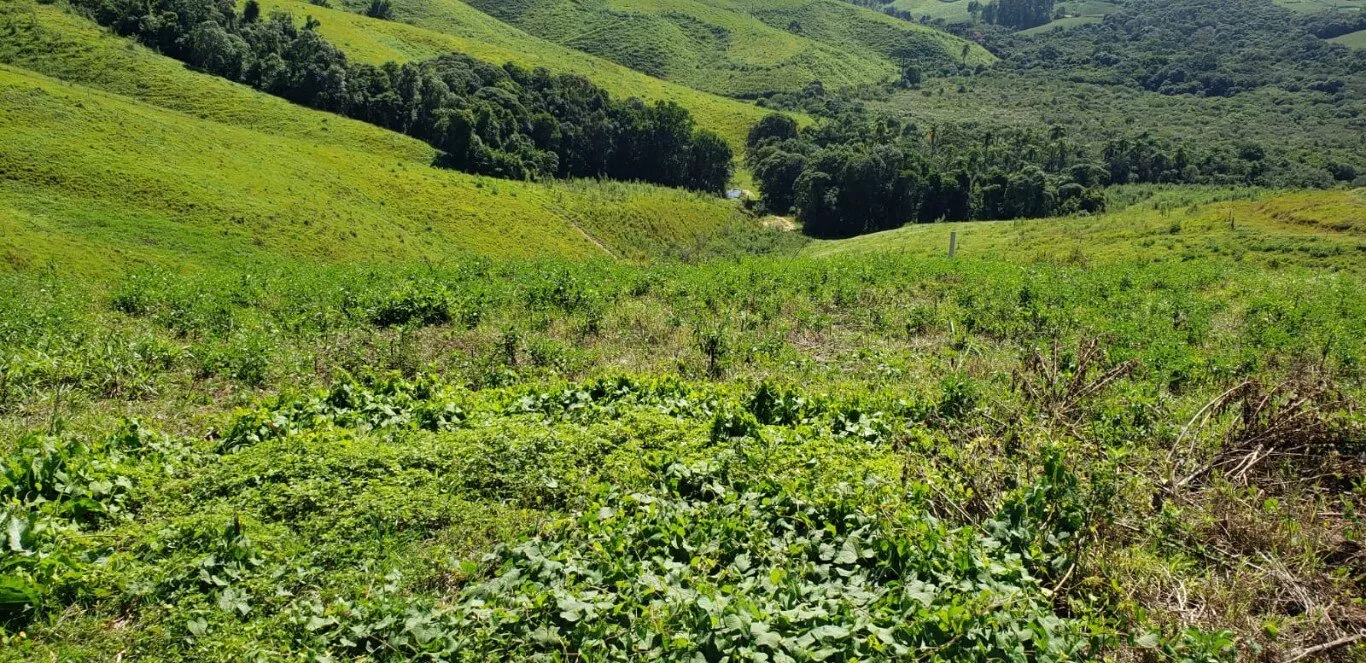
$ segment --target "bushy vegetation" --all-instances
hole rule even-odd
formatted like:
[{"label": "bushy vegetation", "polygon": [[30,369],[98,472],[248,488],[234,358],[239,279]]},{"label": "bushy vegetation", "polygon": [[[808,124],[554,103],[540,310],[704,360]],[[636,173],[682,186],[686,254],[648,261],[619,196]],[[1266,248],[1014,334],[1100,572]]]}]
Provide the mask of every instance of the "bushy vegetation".
[{"label": "bushy vegetation", "polygon": [[1354,99],[1362,94],[1360,77],[1366,70],[1366,54],[1323,42],[1319,34],[1330,35],[1342,18],[1302,17],[1263,0],[1221,0],[1195,3],[1182,0],[1135,0],[1099,22],[1075,27],[1063,33],[1036,38],[1002,37],[999,47],[1016,69],[1049,69],[1061,72],[1069,79],[1133,86],[1163,94],[1200,94],[1206,96],[1230,96],[1268,86],[1311,91],[1331,98],[1351,86]]},{"label": "bushy vegetation", "polygon": [[1114,138],[1099,146],[1072,139],[1063,127],[1055,126],[1046,134],[1020,130],[994,131],[966,125],[931,126],[928,132],[895,116],[873,116],[851,111],[818,127],[799,130],[793,120],[777,115],[767,118],[752,130],[746,156],[771,213],[795,212],[808,234],[819,237],[843,237],[899,227],[909,222],[1028,218],[1103,211],[1105,202],[1103,187],[1127,184],[1160,183],[1263,185],[1275,180],[1263,149],[1247,144],[1237,156],[1221,151],[1204,152],[1145,136]]},{"label": "bushy vegetation", "polygon": [[1363,337],[1360,277],[1314,269],[1261,272],[1216,255],[1199,260],[1076,266],[882,255],[827,259],[770,258],[695,266],[480,262],[433,266],[134,273],[88,284],[37,273],[3,279],[0,400],[7,542],[0,564],[7,654],[28,659],[186,658],[231,660],[258,655],[449,660],[564,656],[718,660],[738,650],[775,659],[880,658],[931,650],[941,660],[1063,660],[1148,653],[1180,660],[1229,660],[1261,651],[1294,653],[1351,627],[1363,577],[1351,559],[1358,523]]},{"label": "bushy vegetation", "polygon": [[249,3],[239,17],[232,2],[195,6],[169,2],[150,5],[92,0],[86,4],[97,20],[122,34],[133,35],[159,51],[200,68],[312,108],[336,112],[424,140],[443,152],[442,163],[465,171],[517,179],[537,177],[604,177],[643,181],[720,193],[730,179],[732,155],[728,143],[708,130],[695,130],[690,113],[673,103],[614,102],[607,93],[584,79],[510,67],[499,68],[455,53],[415,64],[355,65],[317,34],[312,18],[300,30],[290,15],[276,13],[263,20],[258,5]]},{"label": "bushy vegetation", "polygon": [[525,69],[544,68],[555,73],[583,76],[619,99],[640,98],[649,101],[672,101],[687,108],[701,126],[723,135],[737,152],[749,127],[765,113],[747,102],[695,90],[685,85],[655,78],[599,57],[545,40],[502,22],[458,0],[392,0],[394,21],[375,21],[362,13],[368,4],[359,0],[332,3],[336,8],[324,8],[304,0],[260,0],[264,11],[282,11],[298,16],[316,16],[322,23],[315,29],[353,61],[378,66],[388,62],[414,62],[456,51],[489,63],[513,63]]}]

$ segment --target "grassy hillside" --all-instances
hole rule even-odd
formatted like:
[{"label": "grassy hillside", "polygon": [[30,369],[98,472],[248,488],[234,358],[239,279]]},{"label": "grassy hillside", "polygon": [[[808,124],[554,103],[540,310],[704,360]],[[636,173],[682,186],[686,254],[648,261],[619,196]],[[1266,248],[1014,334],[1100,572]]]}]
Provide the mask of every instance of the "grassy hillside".
[{"label": "grassy hillside", "polygon": [[1356,49],[1366,49],[1366,30],[1362,30],[1331,39],[1332,42]]},{"label": "grassy hillside", "polygon": [[1276,4],[1293,10],[1305,12],[1317,12],[1333,10],[1348,11],[1359,11],[1366,10],[1366,0],[1275,0]]},{"label": "grassy hillside", "polygon": [[[46,274],[0,275],[0,514],[10,542],[0,553],[7,600],[0,615],[4,661],[245,660],[264,651],[302,660],[557,660],[569,651],[586,660],[695,661],[745,649],[773,660],[898,660],[922,652],[939,661],[1286,660],[1360,629],[1361,454],[1366,448],[1366,289],[1360,277],[1313,266],[1271,271],[1209,255],[1147,264],[1106,248],[1111,236],[1080,237],[1088,265],[969,258],[955,260],[893,253],[722,261],[699,265],[488,261],[439,265],[230,269],[185,277],[152,271],[92,283]],[[1360,660],[1366,644],[1344,644],[1341,660]]]},{"label": "grassy hillside", "polygon": [[1366,274],[1366,189],[1286,193],[1190,188],[1162,191],[1118,211],[1092,217],[920,225],[838,241],[814,242],[805,251],[816,256],[887,251],[927,257],[945,255],[950,232],[956,232],[960,259],[1059,262],[1085,264],[1132,260],[1143,262],[1187,262],[1193,260],[1225,260],[1271,268],[1296,265]]},{"label": "grassy hillside", "polygon": [[130,41],[114,37],[95,24],[52,5],[41,5],[25,0],[4,0],[0,7],[0,62],[58,79],[98,89],[200,119],[250,129],[257,132],[286,137],[425,164],[430,163],[436,152],[427,144],[387,130],[324,113],[312,112],[216,77],[190,73],[182,62],[160,56]]},{"label": "grassy hillside", "polygon": [[1083,0],[1078,2],[1070,2],[1060,3],[1056,6],[1063,13],[1063,17],[1055,19],[1043,25],[1020,32],[1023,34],[1038,34],[1057,29],[1077,26],[1101,21],[1106,16],[1120,10],[1119,4],[1102,0]]},{"label": "grassy hillside", "polygon": [[[697,661],[1174,662],[1366,660],[1366,519],[1366,189],[1299,190],[1123,185],[1105,190],[1110,213],[1026,221],[918,225],[837,242],[805,242],[795,233],[762,233],[736,203],[664,188],[592,181],[521,183],[432,168],[427,145],[197,73],[48,4],[0,2],[0,663],[142,661]],[[1177,139],[1280,140],[1264,157],[1316,170],[1361,148],[1355,107],[1268,86],[1227,99],[1179,97],[1000,72],[929,81],[884,100],[945,150],[947,124],[969,122],[1084,141],[1148,129]],[[366,61],[428,57],[463,42],[529,63],[561,53],[622,86],[650,83],[734,119],[735,105],[528,38],[451,0],[398,0],[405,23],[377,21],[292,0],[266,5],[321,17],[327,36]],[[802,18],[802,31],[870,44],[877,37],[817,8]],[[662,254],[705,255],[715,242],[730,248],[725,260],[652,260]],[[748,17],[804,0],[750,0]],[[688,11],[738,7],[742,0],[695,0]],[[682,8],[681,0],[612,0],[636,7]],[[948,232],[958,232],[958,256],[945,258]]]},{"label": "grassy hillside", "polygon": [[[457,0],[400,0],[394,4],[398,21],[381,21],[347,10],[321,7],[302,0],[263,0],[263,10],[284,10],[301,19],[311,14],[322,22],[320,33],[354,60],[375,64],[423,59],[454,51],[495,63],[513,62],[526,67],[544,67],[552,71],[582,75],[617,96],[673,101],[687,108],[701,125],[720,133],[739,152],[747,130],[768,112],[747,103],[698,91],[679,84],[653,78],[617,64],[533,36],[490,17]],[[351,10],[361,9],[365,3],[357,3]]]},{"label": "grassy hillside", "polygon": [[[942,20],[949,23],[967,22],[973,19],[968,9],[971,0],[895,0],[889,5],[898,10],[908,12],[917,19],[922,16]],[[1065,25],[1096,21],[1108,14],[1118,10],[1118,3],[1105,0],[1071,0],[1056,3],[1055,10],[1060,9],[1067,18],[1053,22]],[[1032,30],[1039,30],[1045,26],[1041,26]]]},{"label": "grassy hillside", "polygon": [[687,246],[740,220],[736,206],[718,199],[649,186],[585,182],[538,184],[493,180],[430,167],[431,149],[419,142],[357,122],[313,111],[201,74],[103,32],[52,7],[12,2],[0,16],[0,61],[33,66],[49,76],[6,64],[0,71],[0,228],[0,249],[8,267],[34,268],[50,262],[92,273],[140,262],[204,265],[280,260],[443,260],[454,255],[641,257],[670,247]]},{"label": "grassy hillside", "polygon": [[[475,0],[470,4],[538,36],[606,58],[646,73],[714,93],[744,97],[798,90],[816,79],[833,88],[874,82],[897,76],[901,61],[914,61],[929,69],[961,60],[964,40],[835,0],[763,0],[751,3],[726,0],[597,0],[582,3],[565,0]],[[968,62],[990,62],[992,57],[974,44],[969,47]]]}]

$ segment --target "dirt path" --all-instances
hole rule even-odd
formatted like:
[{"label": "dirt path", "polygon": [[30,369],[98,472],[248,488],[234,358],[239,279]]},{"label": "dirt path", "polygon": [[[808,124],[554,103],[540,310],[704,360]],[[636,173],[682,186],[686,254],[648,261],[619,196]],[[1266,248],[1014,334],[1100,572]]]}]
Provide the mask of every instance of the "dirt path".
[{"label": "dirt path", "polygon": [[767,216],[760,222],[764,227],[776,229],[786,232],[791,232],[797,230],[797,225],[790,217],[778,216]]}]

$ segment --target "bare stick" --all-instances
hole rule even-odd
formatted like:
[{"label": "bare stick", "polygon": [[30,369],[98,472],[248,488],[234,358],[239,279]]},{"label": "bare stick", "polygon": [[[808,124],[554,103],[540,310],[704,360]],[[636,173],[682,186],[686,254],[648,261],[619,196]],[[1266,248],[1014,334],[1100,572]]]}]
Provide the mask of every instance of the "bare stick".
[{"label": "bare stick", "polygon": [[1286,663],[1292,663],[1333,649],[1351,644],[1366,638],[1366,632],[1362,632],[1354,635],[1347,636],[1302,650],[1286,660]]}]

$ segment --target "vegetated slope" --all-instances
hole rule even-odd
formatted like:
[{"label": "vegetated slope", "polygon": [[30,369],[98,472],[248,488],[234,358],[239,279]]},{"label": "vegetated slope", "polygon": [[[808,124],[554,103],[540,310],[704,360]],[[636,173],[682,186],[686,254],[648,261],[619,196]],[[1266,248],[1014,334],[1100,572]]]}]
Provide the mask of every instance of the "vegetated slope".
[{"label": "vegetated slope", "polygon": [[[674,101],[689,110],[700,125],[719,133],[739,152],[748,129],[766,112],[748,103],[695,90],[684,85],[656,79],[626,67],[541,39],[490,17],[457,0],[402,0],[394,3],[396,18],[405,22],[377,20],[352,11],[322,7],[300,0],[264,0],[261,4],[264,11],[283,10],[300,19],[310,15],[320,19],[319,33],[355,61],[378,65],[388,61],[404,62],[429,58],[456,51],[497,64],[512,62],[528,68],[543,67],[553,72],[582,75],[617,98],[637,97],[648,100]],[[360,10],[368,3],[357,3],[352,9]]]},{"label": "vegetated slope", "polygon": [[[1003,60],[989,71],[960,69],[935,78],[908,76],[898,90],[888,86],[882,96],[799,93],[770,99],[771,107],[801,109],[829,120],[820,131],[789,132],[779,118],[766,123],[747,156],[766,209],[777,214],[795,213],[809,235],[831,238],[894,228],[913,221],[1032,218],[1102,210],[1101,188],[1136,183],[1263,187],[1268,188],[1366,186],[1366,100],[1365,55],[1324,40],[1356,29],[1356,16],[1304,16],[1259,0],[1131,0],[1101,22],[1037,35],[985,27],[978,34]],[[926,161],[933,169],[906,165]]]},{"label": "vegetated slope", "polygon": [[[1267,86],[1361,99],[1366,87],[1361,55],[1328,45],[1318,38],[1321,17],[1304,16],[1262,0],[1129,0],[1106,20],[1047,35],[1002,34],[994,46],[1016,70],[1043,70],[1065,80],[1129,86],[1171,95],[1233,96]],[[1160,58],[1152,57],[1153,52],[1166,54]]]},{"label": "vegetated slope", "polygon": [[[1324,169],[1335,162],[1366,167],[1366,145],[1358,138],[1366,128],[1366,101],[1350,98],[1331,101],[1323,93],[1307,90],[1292,91],[1268,86],[1229,97],[1170,95],[1124,86],[1066,81],[1047,71],[994,71],[971,79],[930,81],[920,90],[899,91],[871,107],[899,113],[923,129],[958,126],[995,128],[996,132],[1025,131],[1042,135],[1058,129],[1075,145],[1102,144],[1121,135],[1145,134],[1170,144],[1206,149],[1217,148],[1235,158],[1257,156],[1244,148],[1255,145],[1261,149],[1267,172],[1279,170],[1308,180],[1316,170],[1326,182],[1334,177]],[[1294,131],[1286,130],[1287,120],[1293,122]]]},{"label": "vegetated slope", "polygon": [[1366,0],[1274,0],[1276,4],[1299,12],[1318,12],[1334,10],[1353,11],[1366,11]]},{"label": "vegetated slope", "polygon": [[968,46],[967,63],[989,63],[993,57],[975,45],[946,34],[836,0],[767,0],[744,2],[729,0],[597,0],[582,3],[565,0],[473,0],[472,5],[539,36],[610,59],[638,70],[707,91],[731,96],[750,97],[797,90],[817,80],[832,89],[895,78],[904,63],[912,62],[928,70],[964,61],[963,46]]},{"label": "vegetated slope", "polygon": [[[27,11],[0,15],[0,31],[9,35],[0,56],[91,84],[74,84],[7,65],[0,72],[0,187],[4,194],[0,246],[9,267],[38,267],[49,261],[86,271],[100,271],[142,261],[199,265],[270,260],[441,260],[456,254],[584,257],[610,254],[628,259],[688,245],[742,220],[734,204],[716,198],[645,185],[589,182],[525,183],[470,176],[429,166],[432,150],[422,143],[339,117],[313,111],[184,68],[51,8],[30,5]],[[14,44],[46,49],[31,54]],[[124,96],[94,87],[130,92]]]},{"label": "vegetated slope", "polygon": [[1331,39],[1331,42],[1350,47],[1350,48],[1366,50],[1366,30],[1361,30]]},{"label": "vegetated slope", "polygon": [[[882,5],[898,12],[906,12],[916,19],[926,18],[931,21],[942,21],[949,24],[971,22],[976,18],[980,20],[980,13],[975,18],[968,9],[972,0],[883,0]],[[1107,0],[1071,0],[1056,3],[1055,12],[1065,17],[1027,31],[1043,31],[1049,26],[1059,27],[1097,21],[1102,17],[1119,9],[1118,3]],[[979,2],[981,6],[987,2]]]},{"label": "vegetated slope", "polygon": [[[890,251],[928,257],[946,255],[950,232],[956,233],[959,259],[1089,263],[1128,260],[1161,262],[1223,259],[1269,267],[1298,265],[1366,273],[1366,189],[1290,192],[1184,187],[1156,191],[1137,202],[1098,216],[991,222],[915,225],[845,240],[813,243],[805,251],[820,256],[851,253]],[[1135,187],[1114,197],[1148,192],[1149,187]]]},{"label": "vegetated slope", "polygon": [[295,267],[182,276],[151,271],[92,285],[44,275],[0,276],[0,452],[5,602],[0,608],[7,657],[22,660],[243,660],[262,650],[330,660],[555,660],[568,650],[587,660],[692,661],[745,650],[772,660],[903,660],[928,651],[939,661],[1141,660],[1158,652],[1174,661],[1284,660],[1363,628],[1357,481],[1362,474],[1366,294],[1360,276],[1317,270],[1266,270],[1208,258],[1148,265],[1114,253],[1085,266],[881,254],[822,258],[772,258],[691,265],[485,262],[379,268]]},{"label": "vegetated slope", "polygon": [[267,95],[255,94],[241,85],[216,77],[190,72],[183,63],[159,55],[131,41],[114,37],[96,24],[54,6],[19,0],[0,1],[0,63],[95,88],[208,121],[248,128],[257,132],[300,139],[342,148],[429,164],[436,153],[428,144],[369,124],[349,121],[327,113],[311,112]]},{"label": "vegetated slope", "polygon": [[971,20],[971,15],[968,10],[971,0],[896,0],[888,4],[896,10],[908,12],[916,17],[925,16],[931,19],[940,19],[950,23],[957,22],[965,22]]}]

